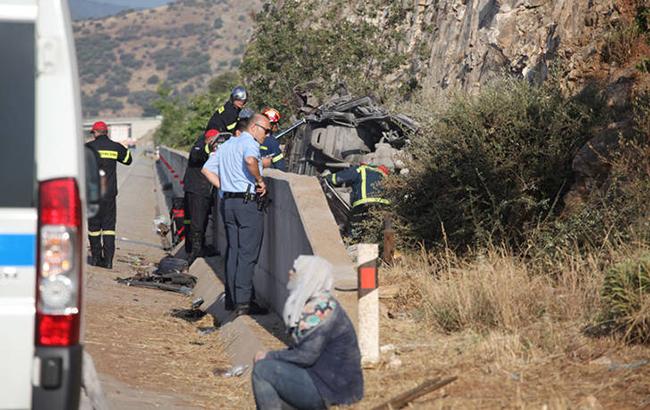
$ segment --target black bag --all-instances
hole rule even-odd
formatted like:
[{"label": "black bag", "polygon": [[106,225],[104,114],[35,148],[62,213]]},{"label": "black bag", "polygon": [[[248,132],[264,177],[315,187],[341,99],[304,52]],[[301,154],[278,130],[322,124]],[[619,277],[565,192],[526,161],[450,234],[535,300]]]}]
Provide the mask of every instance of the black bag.
[{"label": "black bag", "polygon": [[159,261],[158,269],[155,272],[155,274],[160,276],[174,273],[174,274],[187,273],[189,268],[187,260],[180,258],[176,258],[169,256],[167,256]]}]

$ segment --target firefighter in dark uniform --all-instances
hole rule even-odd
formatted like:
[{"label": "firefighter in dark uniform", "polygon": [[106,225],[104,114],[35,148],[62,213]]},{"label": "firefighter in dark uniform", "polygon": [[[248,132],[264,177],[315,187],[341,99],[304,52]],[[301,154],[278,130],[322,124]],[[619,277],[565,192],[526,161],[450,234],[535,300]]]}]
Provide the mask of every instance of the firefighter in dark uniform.
[{"label": "firefighter in dark uniform", "polygon": [[229,101],[217,109],[210,119],[207,125],[206,130],[216,129],[220,132],[228,132],[233,133],[238,121],[240,112],[247,102],[247,93],[244,87],[238,86],[232,90]]},{"label": "firefighter in dark uniform", "polygon": [[287,168],[285,159],[284,158],[284,154],[279,143],[273,135],[279,131],[280,112],[272,108],[265,108],[262,112],[269,120],[271,124],[272,134],[266,137],[265,141],[260,147],[260,154],[263,158],[264,166],[274,168],[286,172]]},{"label": "firefighter in dark uniform", "polygon": [[187,167],[183,180],[183,184],[185,193],[184,200],[185,219],[186,225],[185,247],[188,263],[190,266],[203,250],[205,234],[212,202],[212,185],[201,172],[203,167],[214,147],[219,131],[210,128],[203,136],[199,137],[190,150]]},{"label": "firefighter in dark uniform", "polygon": [[381,182],[390,172],[389,168],[383,164],[379,166],[362,164],[358,166],[354,166],[338,172],[334,174],[330,174],[325,177],[329,183],[335,186],[350,186],[352,189],[350,200],[352,208],[352,214],[350,220],[351,236],[353,240],[358,241],[364,236],[363,225],[363,221],[367,219],[370,208],[377,206],[385,206],[391,202],[378,196]]},{"label": "firefighter in dark uniform", "polygon": [[91,265],[112,269],[112,264],[115,248],[116,205],[117,187],[116,162],[126,165],[131,165],[132,157],[130,151],[122,145],[109,139],[107,124],[101,121],[94,122],[91,131],[95,139],[85,144],[97,153],[99,168],[105,173],[106,183],[106,191],[100,203],[100,209],[96,216],[89,219],[88,224],[88,232],[91,249]]}]

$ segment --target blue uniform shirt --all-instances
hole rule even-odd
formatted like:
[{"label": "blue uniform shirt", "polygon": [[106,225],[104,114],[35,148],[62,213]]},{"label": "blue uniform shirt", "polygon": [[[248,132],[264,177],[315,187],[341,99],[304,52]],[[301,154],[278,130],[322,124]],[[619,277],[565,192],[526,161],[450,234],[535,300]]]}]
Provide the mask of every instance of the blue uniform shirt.
[{"label": "blue uniform shirt", "polygon": [[246,157],[254,157],[258,159],[258,164],[261,174],[261,165],[259,145],[249,132],[244,132],[239,137],[231,138],[219,147],[215,154],[210,157],[203,167],[218,175],[220,179],[221,186],[220,191],[236,193],[249,192],[254,193],[256,181],[247,168],[245,161]]},{"label": "blue uniform shirt", "polygon": [[279,143],[273,135],[268,135],[265,139],[264,143],[260,147],[260,152],[263,157],[269,156],[271,157],[272,167],[286,172],[286,162],[284,159],[284,155],[282,151]]}]

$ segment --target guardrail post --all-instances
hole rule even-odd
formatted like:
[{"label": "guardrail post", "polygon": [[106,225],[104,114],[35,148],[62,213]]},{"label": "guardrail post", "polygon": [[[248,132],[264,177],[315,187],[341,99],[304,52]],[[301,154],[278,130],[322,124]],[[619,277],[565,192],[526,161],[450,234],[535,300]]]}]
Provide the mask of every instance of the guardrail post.
[{"label": "guardrail post", "polygon": [[358,327],[359,345],[363,364],[374,364],[378,362],[380,358],[379,343],[379,304],[378,273],[377,262],[379,254],[377,244],[357,244],[358,284]]}]

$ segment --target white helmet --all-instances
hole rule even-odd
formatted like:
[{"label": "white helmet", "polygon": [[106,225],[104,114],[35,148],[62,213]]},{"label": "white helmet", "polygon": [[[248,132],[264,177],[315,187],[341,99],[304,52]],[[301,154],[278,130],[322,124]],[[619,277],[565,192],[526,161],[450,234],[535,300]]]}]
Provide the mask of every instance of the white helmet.
[{"label": "white helmet", "polygon": [[247,99],[247,93],[246,89],[242,86],[236,86],[232,91],[230,97],[231,101],[239,100],[244,101],[248,100]]}]

